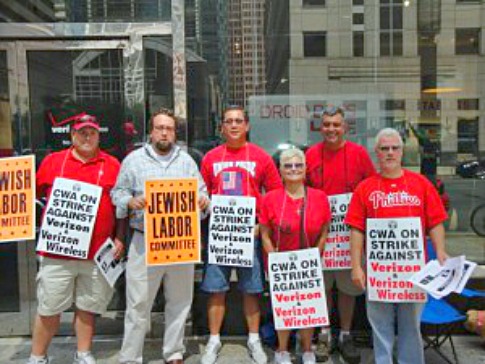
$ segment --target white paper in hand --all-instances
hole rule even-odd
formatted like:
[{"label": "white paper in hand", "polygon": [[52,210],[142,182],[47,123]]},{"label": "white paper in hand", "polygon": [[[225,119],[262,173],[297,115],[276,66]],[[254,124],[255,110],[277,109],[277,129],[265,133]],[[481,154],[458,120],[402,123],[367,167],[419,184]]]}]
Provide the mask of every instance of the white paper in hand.
[{"label": "white paper in hand", "polygon": [[409,281],[427,292],[434,298],[439,299],[448,295],[453,292],[460,293],[463,289],[471,274],[476,266],[476,263],[465,260],[465,256],[458,256],[460,257],[448,258],[443,266],[436,260],[430,260],[423,269],[412,276]]},{"label": "white paper in hand", "polygon": [[126,256],[120,259],[116,259],[114,255],[115,245],[111,238],[108,238],[95,255],[94,259],[98,267],[105,278],[112,288],[116,281],[125,269],[126,265]]}]

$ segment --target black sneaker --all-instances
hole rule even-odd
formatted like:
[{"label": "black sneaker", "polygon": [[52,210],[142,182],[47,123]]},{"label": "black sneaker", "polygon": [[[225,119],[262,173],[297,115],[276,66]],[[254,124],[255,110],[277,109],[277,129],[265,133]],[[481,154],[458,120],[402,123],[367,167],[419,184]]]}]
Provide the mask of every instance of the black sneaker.
[{"label": "black sneaker", "polygon": [[338,350],[343,360],[347,363],[352,364],[356,364],[360,363],[360,357],[361,359],[360,351],[355,347],[351,335],[344,335],[342,341],[338,343]]}]

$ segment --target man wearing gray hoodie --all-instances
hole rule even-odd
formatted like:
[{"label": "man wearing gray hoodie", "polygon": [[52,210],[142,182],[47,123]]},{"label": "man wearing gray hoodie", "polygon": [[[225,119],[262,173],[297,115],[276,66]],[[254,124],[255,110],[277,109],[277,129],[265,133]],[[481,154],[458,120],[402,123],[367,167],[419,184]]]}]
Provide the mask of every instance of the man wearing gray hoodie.
[{"label": "man wearing gray hoodie", "polygon": [[129,222],[133,235],[129,251],[126,272],[126,308],[124,337],[119,359],[119,363],[143,363],[143,345],[152,306],[162,281],[165,300],[165,328],[163,344],[163,358],[167,364],[182,364],[185,350],[183,342],[185,322],[191,307],[193,296],[194,264],[187,264],[160,266],[146,266],[145,260],[144,225],[144,214],[146,203],[144,192],[145,181],[151,179],[196,177],[198,181],[199,196],[198,205],[203,212],[209,204],[206,186],[193,159],[175,143],[176,138],[177,120],[171,110],[161,109],[152,115],[149,123],[150,141],[143,147],[129,154],[122,163],[121,170],[111,196],[116,208],[117,217],[121,219],[129,217]]}]

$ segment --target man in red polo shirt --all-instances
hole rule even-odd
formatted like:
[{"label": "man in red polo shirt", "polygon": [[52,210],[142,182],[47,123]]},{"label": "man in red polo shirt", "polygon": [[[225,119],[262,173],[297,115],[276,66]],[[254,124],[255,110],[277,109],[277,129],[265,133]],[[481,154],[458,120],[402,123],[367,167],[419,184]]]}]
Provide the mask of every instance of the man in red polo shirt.
[{"label": "man in red polo shirt", "polygon": [[[338,307],[340,327],[340,333],[337,347],[345,362],[352,363],[360,363],[360,354],[353,344],[350,334],[353,316],[355,297],[364,292],[353,285],[350,272],[350,232],[346,226],[341,223],[341,218],[345,213],[353,191],[360,182],[375,173],[375,169],[367,151],[364,147],[345,139],[347,126],[344,119],[344,110],[338,107],[330,106],[323,111],[321,129],[323,141],[314,145],[306,152],[307,168],[307,179],[309,186],[322,190],[328,195],[332,205],[332,221],[323,255],[325,285],[327,293],[327,302],[329,313],[332,309],[332,289],[335,284],[338,294]],[[319,338],[316,354],[319,361],[327,361],[330,343],[330,333],[328,328],[323,328]]]},{"label": "man in red polo shirt", "polygon": [[[56,177],[84,182],[101,187],[102,191],[91,240],[87,259],[79,259],[40,252],[40,266],[37,279],[38,313],[34,322],[31,356],[27,364],[44,364],[49,363],[47,352],[49,345],[59,326],[61,313],[70,308],[73,302],[75,305],[74,329],[77,337],[77,352],[74,359],[74,364],[95,364],[96,362],[90,351],[95,324],[94,314],[104,313],[112,297],[113,290],[99,271],[93,259],[95,254],[108,237],[113,237],[115,230],[115,209],[111,202],[110,191],[114,185],[121,165],[117,160],[99,149],[99,126],[94,116],[84,115],[72,125],[71,133],[72,147],[49,155],[43,160],[36,176],[37,197],[49,197]],[[115,255],[120,256],[124,249],[123,244],[119,239],[115,239]]]}]

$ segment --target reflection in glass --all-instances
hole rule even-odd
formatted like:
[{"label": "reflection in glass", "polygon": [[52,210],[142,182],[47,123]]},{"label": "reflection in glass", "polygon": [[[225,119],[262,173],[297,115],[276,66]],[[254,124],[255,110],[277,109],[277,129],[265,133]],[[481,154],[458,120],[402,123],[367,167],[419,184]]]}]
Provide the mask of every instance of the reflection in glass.
[{"label": "reflection in glass", "polygon": [[[20,312],[19,282],[18,271],[17,242],[5,243],[0,244],[0,291],[1,295],[0,304],[0,312]],[[7,60],[7,55],[5,51],[0,51],[0,157],[11,156],[13,152],[13,147],[10,105],[9,86]]]},{"label": "reflection in glass", "polygon": [[31,51],[27,52],[30,95],[30,103],[32,126],[32,146],[39,160],[52,151],[63,149],[70,145],[70,127],[75,118],[83,113],[95,115],[101,124],[101,148],[120,158],[125,155],[125,144],[118,142],[124,140],[122,125],[124,121],[124,87],[122,57],[121,50],[81,50],[79,51]]},{"label": "reflection in glass", "polygon": [[170,21],[171,17],[171,0],[108,0],[66,0],[66,6],[68,10],[67,17],[69,22],[142,22],[165,21]]},{"label": "reflection in glass", "polygon": [[13,153],[13,146],[12,121],[10,105],[8,73],[7,60],[7,55],[5,51],[0,51],[0,157],[5,156],[11,156]]},{"label": "reflection in glass", "polygon": [[[209,100],[209,95],[205,92],[208,88],[207,71],[207,62],[189,50],[187,50],[187,116],[188,120],[187,141],[189,148],[189,152],[199,164],[204,153],[214,145],[212,135],[216,127],[213,121],[207,119]],[[161,107],[173,108],[173,84],[171,40],[169,37],[146,37],[144,41],[145,77],[145,83],[147,103],[147,117],[156,110]],[[179,135],[178,142],[184,142],[184,135]]]},{"label": "reflection in glass", "polygon": [[455,40],[455,51],[457,55],[466,55],[479,54],[480,50],[480,38],[481,30],[478,28],[462,28],[456,29]]},{"label": "reflection in glass", "polygon": [[18,242],[13,242],[11,243],[4,243],[0,244],[0,278],[0,290],[2,297],[0,301],[0,312],[20,312],[20,307],[19,282],[18,271],[19,270],[18,263],[17,248]]}]

